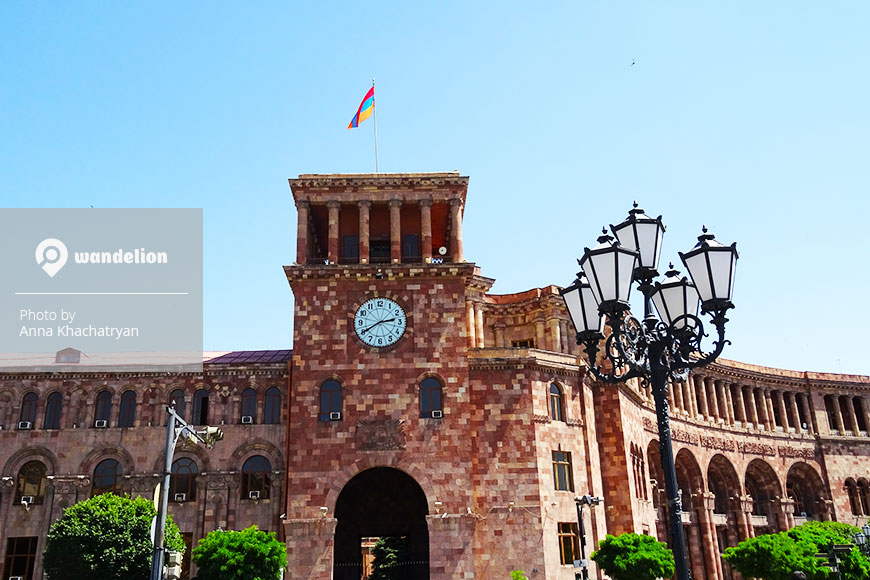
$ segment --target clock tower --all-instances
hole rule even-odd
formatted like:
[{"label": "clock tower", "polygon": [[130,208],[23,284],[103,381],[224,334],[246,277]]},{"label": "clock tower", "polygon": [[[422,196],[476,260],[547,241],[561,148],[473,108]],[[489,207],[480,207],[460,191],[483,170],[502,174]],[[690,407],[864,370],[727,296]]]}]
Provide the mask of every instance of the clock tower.
[{"label": "clock tower", "polygon": [[474,332],[474,316],[468,317],[470,302],[481,299],[492,283],[462,256],[462,221],[468,178],[453,172],[439,173],[303,175],[289,181],[298,213],[296,262],[284,268],[294,295],[294,328],[288,435],[285,528],[289,566],[295,576],[316,579],[359,579],[367,562],[366,547],[377,538],[392,537],[403,543],[408,577],[448,579],[473,574],[474,498],[473,422],[466,412],[471,402],[468,360],[469,334]]}]

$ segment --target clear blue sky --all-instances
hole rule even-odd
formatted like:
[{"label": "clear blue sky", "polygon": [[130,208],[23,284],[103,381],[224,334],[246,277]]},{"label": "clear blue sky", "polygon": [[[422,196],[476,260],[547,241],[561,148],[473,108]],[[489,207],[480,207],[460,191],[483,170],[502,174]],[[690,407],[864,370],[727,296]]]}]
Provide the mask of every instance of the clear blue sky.
[{"label": "clear blue sky", "polygon": [[353,132],[345,128],[375,75],[381,172],[458,170],[471,178],[465,221],[465,253],[496,281],[493,292],[504,293],[571,281],[584,245],[592,245],[602,225],[622,221],[635,198],[652,215],[663,214],[667,227],[663,260],[692,246],[702,224],[741,251],[726,357],[782,368],[870,374],[864,340],[870,271],[866,264],[868,203],[870,4],[864,1],[471,3],[207,2],[7,2],[0,3],[0,202],[7,207],[204,207],[205,349],[285,348],[291,346],[292,295],[280,268],[295,257],[295,211],[286,179],[300,173],[371,172],[374,168],[371,118]]}]

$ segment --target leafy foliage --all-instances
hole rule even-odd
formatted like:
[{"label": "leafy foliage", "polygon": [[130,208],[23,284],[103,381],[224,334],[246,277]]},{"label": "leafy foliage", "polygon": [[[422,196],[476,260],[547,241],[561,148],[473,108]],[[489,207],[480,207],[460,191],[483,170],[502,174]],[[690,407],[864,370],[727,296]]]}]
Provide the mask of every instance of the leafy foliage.
[{"label": "leafy foliage", "polygon": [[406,537],[394,536],[379,537],[372,549],[374,557],[372,565],[372,573],[369,580],[391,580],[397,577],[400,572],[398,565],[406,559],[407,545]]},{"label": "leafy foliage", "polygon": [[511,580],[528,580],[526,576],[525,575],[525,571],[521,570],[514,570],[516,571],[511,571],[510,576],[511,574]]},{"label": "leafy foliage", "polygon": [[659,578],[669,578],[673,576],[675,569],[673,554],[667,546],[650,536],[631,533],[626,533],[618,536],[608,535],[599,544],[599,549],[591,554],[591,559],[595,561],[603,571],[614,580],[655,580]]},{"label": "leafy foliage", "polygon": [[[148,580],[150,572],[153,547],[150,537],[151,524],[156,512],[152,501],[141,497],[131,499],[106,493],[78,503],[66,509],[62,517],[51,526],[46,541],[46,546],[43,556],[43,564],[47,577],[51,580]],[[177,527],[168,517],[164,542],[168,548],[175,551],[184,551],[184,543]]]},{"label": "leafy foliage", "polygon": [[[786,532],[763,535],[748,539],[725,551],[723,558],[745,577],[755,577],[767,580],[790,580],[794,571],[804,571],[809,580],[826,580],[834,577],[821,560],[814,557],[817,553],[826,552],[830,544],[852,544],[858,528],[846,524],[834,522],[808,522]],[[842,556],[840,567],[844,580],[859,580],[870,578],[870,561],[854,547],[850,552]]]},{"label": "leafy foliage", "polygon": [[241,531],[213,531],[200,541],[193,551],[193,560],[198,567],[197,580],[273,580],[278,578],[280,571],[286,564],[286,546],[277,540],[274,533],[261,531],[255,525]]}]

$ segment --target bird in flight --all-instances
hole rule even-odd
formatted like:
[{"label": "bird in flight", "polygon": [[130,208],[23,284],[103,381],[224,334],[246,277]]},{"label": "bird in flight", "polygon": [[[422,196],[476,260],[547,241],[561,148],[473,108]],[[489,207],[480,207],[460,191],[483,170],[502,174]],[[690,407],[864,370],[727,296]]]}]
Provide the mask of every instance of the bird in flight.
[{"label": "bird in flight", "polygon": [[634,66],[635,64],[635,59],[632,59],[632,62],[630,66]]}]

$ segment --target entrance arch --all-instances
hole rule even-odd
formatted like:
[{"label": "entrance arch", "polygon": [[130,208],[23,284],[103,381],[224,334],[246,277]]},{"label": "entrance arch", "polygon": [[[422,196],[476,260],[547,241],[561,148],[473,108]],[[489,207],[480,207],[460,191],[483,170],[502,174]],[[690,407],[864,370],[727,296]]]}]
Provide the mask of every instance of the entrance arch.
[{"label": "entrance arch", "polygon": [[388,467],[374,467],[361,472],[348,481],[337,498],[335,512],[337,522],[335,534],[333,574],[333,580],[360,580],[363,576],[363,540],[370,538],[404,538],[404,555],[400,560],[395,578],[429,580],[429,544],[427,520],[428,502],[422,488],[411,476],[400,470]]}]

